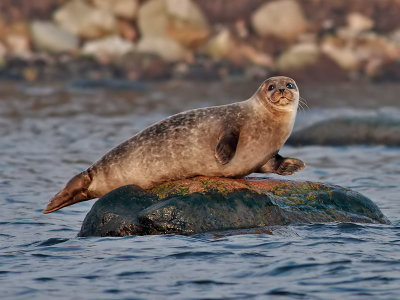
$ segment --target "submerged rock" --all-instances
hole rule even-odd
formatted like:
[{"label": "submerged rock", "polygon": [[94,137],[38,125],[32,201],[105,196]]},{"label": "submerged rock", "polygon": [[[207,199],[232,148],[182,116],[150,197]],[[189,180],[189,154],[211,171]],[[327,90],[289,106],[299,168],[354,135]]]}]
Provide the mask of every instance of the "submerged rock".
[{"label": "submerged rock", "polygon": [[288,144],[295,145],[375,145],[400,146],[400,119],[396,119],[385,116],[380,116],[372,117],[345,117],[322,121],[300,130],[293,133],[287,142]]},{"label": "submerged rock", "polygon": [[268,179],[235,179],[207,177],[197,177],[177,181],[164,183],[150,190],[146,191],[132,185],[119,188],[107,194],[96,202],[84,220],[79,236],[116,236],[175,233],[187,235],[215,231],[252,228],[268,226],[321,222],[352,222],[375,223],[390,223],[372,201],[358,193],[338,186],[309,182],[287,181]]}]

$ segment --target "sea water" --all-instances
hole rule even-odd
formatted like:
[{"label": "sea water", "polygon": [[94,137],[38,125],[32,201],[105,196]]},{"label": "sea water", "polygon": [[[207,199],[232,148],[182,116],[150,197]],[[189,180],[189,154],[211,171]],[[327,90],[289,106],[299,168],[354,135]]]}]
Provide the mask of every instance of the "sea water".
[{"label": "sea water", "polygon": [[[173,84],[142,91],[121,91],[97,89],[75,89],[63,84],[31,86],[13,83],[0,85],[0,299],[295,299],[400,299],[400,148],[388,148],[384,146],[323,147],[319,146],[284,147],[281,152],[284,156],[299,157],[307,163],[307,168],[289,179],[318,181],[348,187],[371,198],[391,221],[391,225],[344,223],[310,224],[298,226],[282,226],[266,228],[257,232],[240,232],[210,233],[191,236],[168,235],[115,238],[77,238],[82,221],[95,200],[80,203],[48,215],[40,213],[50,198],[75,174],[85,169],[108,150],[150,124],[178,111],[190,108],[230,102],[223,97],[213,99],[202,90],[197,90],[199,96],[190,102]],[[358,114],[361,109],[343,107],[339,110],[316,105],[299,114],[297,126],[325,115]],[[378,101],[375,107],[364,108],[363,113],[372,113],[381,108]],[[398,107],[394,106],[387,110],[398,112]]]}]

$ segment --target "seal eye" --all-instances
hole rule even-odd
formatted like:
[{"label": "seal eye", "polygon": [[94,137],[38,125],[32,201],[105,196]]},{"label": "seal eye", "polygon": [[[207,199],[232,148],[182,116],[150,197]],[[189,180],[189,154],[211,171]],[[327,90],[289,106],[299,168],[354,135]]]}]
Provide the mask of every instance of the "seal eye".
[{"label": "seal eye", "polygon": [[291,83],[287,83],[286,86],[288,89],[296,89],[296,86],[295,85]]},{"label": "seal eye", "polygon": [[271,91],[275,89],[275,85],[272,84],[268,86],[268,91]]}]

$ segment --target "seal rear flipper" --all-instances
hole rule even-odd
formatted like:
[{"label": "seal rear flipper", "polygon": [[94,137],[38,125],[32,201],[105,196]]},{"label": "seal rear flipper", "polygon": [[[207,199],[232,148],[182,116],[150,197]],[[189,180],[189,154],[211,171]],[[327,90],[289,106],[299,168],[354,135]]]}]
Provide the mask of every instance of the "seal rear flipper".
[{"label": "seal rear flipper", "polygon": [[231,129],[229,129],[222,134],[220,139],[216,147],[215,152],[215,156],[218,161],[223,165],[227,164],[233,157],[235,154],[237,146],[239,139],[239,134],[240,134],[239,130]]},{"label": "seal rear flipper", "polygon": [[85,171],[73,177],[60,192],[55,195],[49,202],[43,212],[45,214],[53,212],[67,206],[80,202],[88,200],[95,198],[89,192],[88,188],[92,181],[89,171]]}]

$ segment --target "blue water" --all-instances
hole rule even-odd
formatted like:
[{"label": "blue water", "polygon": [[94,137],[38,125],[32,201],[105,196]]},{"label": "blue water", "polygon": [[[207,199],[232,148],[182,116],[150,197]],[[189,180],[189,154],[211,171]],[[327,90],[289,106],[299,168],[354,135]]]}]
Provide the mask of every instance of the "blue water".
[{"label": "blue water", "polygon": [[[107,150],[154,121],[181,109],[212,104],[195,100],[189,103],[182,100],[178,94],[170,103],[170,92],[129,91],[77,90],[51,86],[30,87],[11,85],[0,86],[0,200],[2,204],[0,214],[0,299],[258,299],[400,299],[400,148],[387,148],[383,146],[324,147],[312,146],[299,148],[283,147],[282,154],[302,158],[307,164],[307,168],[290,179],[320,181],[349,187],[371,198],[391,221],[392,225],[336,223],[273,227],[255,231],[212,233],[187,237],[176,235],[128,237],[124,238],[77,238],[81,223],[94,201],[83,202],[48,215],[40,214],[48,200],[71,176],[87,167]],[[299,122],[321,115],[320,109],[313,108],[299,115]],[[324,108],[326,113],[334,115],[335,110]]]}]

